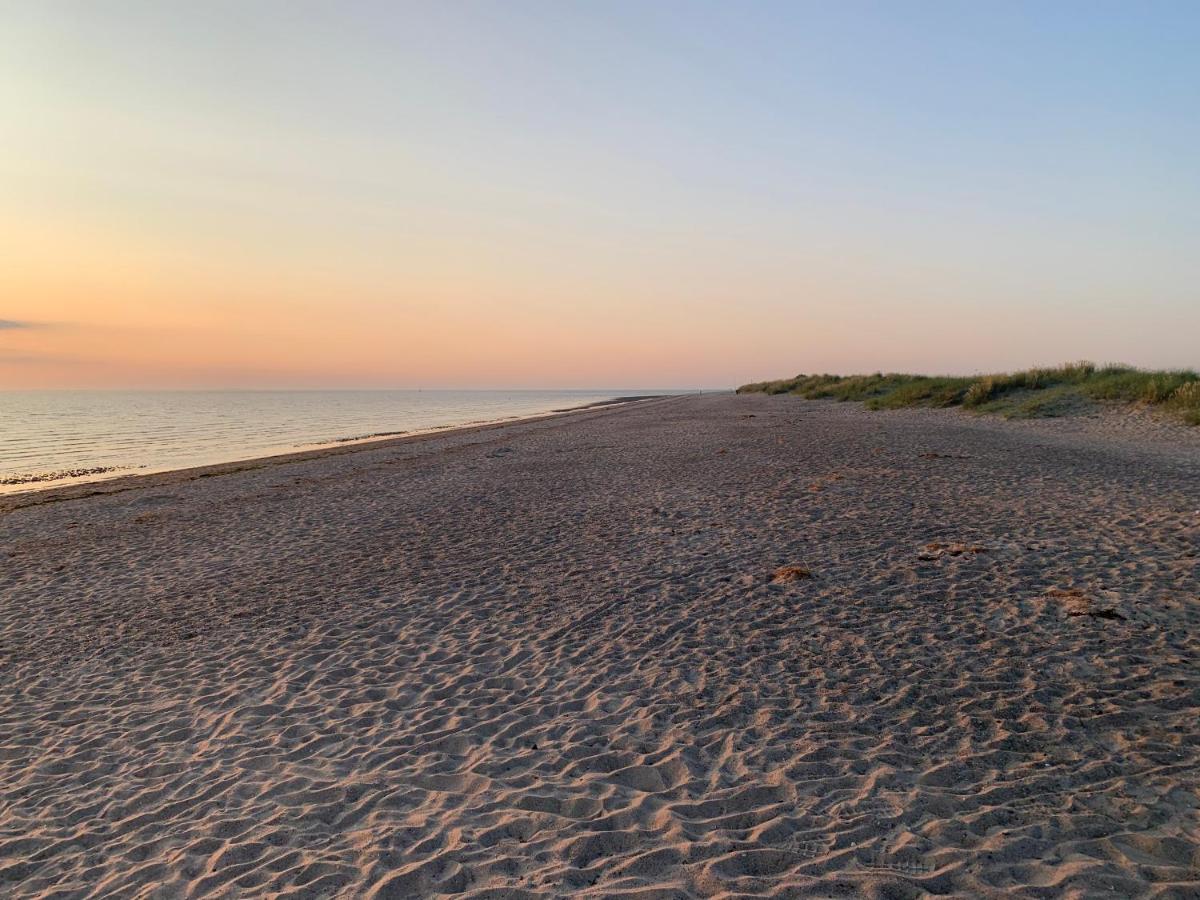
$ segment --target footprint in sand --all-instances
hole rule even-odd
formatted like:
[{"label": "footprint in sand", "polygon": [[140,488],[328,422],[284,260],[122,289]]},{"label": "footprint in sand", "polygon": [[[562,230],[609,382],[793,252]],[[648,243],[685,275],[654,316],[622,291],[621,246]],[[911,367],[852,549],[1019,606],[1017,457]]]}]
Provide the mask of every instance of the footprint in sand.
[{"label": "footprint in sand", "polygon": [[975,555],[990,552],[991,548],[980,545],[957,542],[939,542],[935,541],[925,545],[918,554],[918,559],[926,561],[934,561],[946,556],[954,557]]},{"label": "footprint in sand", "polygon": [[1102,606],[1091,596],[1076,588],[1050,588],[1043,597],[1058,601],[1068,616],[1073,617],[1088,617],[1109,620],[1124,621],[1128,618],[1111,605]]},{"label": "footprint in sand", "polygon": [[860,859],[859,864],[862,868],[875,871],[883,871],[894,872],[910,876],[921,876],[926,875],[934,871],[935,867],[918,856],[902,856],[883,853],[876,853],[864,860]]}]

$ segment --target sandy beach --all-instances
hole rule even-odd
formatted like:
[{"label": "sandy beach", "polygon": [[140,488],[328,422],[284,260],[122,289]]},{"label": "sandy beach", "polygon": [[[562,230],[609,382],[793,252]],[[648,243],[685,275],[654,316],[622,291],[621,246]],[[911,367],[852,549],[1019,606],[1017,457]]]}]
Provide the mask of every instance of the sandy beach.
[{"label": "sandy beach", "polygon": [[947,411],[868,412],[858,405],[757,395],[672,398],[243,465],[0,498],[0,894],[9,897],[719,897],[1200,897],[1200,431],[1132,414],[1013,423]]}]

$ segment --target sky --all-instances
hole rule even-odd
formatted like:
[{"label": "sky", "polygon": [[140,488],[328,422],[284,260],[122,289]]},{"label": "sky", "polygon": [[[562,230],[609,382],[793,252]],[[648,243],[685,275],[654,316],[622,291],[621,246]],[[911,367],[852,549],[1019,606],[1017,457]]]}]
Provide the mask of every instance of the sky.
[{"label": "sky", "polygon": [[971,374],[1082,359],[1157,367],[1200,366],[1200,3],[1189,2],[607,2],[274,2],[136,3],[0,0],[0,390],[51,387],[721,387],[804,372],[911,371]]}]

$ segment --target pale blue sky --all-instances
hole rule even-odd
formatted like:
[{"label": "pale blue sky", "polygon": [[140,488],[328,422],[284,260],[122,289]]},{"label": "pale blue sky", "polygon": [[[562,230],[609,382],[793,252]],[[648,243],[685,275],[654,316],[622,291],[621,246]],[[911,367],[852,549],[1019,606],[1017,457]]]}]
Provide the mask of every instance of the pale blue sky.
[{"label": "pale blue sky", "polygon": [[[803,371],[885,369],[976,372],[1084,357],[1156,366],[1200,365],[1200,4],[1192,3],[144,3],[21,3],[4,4],[0,63],[2,235],[10,238],[0,319],[75,321],[80,329],[8,331],[0,344],[11,383],[66,383],[91,375],[79,334],[109,326],[108,346],[133,347],[139,334],[204,335],[212,356],[95,358],[99,378],[117,383],[412,384],[480,385],[724,384]],[[257,352],[284,313],[281,336],[303,359]],[[71,371],[28,364],[30,353],[84,360]],[[339,350],[326,346],[336,316]],[[382,334],[408,350],[399,361]],[[84,274],[64,282],[61,265]]]}]

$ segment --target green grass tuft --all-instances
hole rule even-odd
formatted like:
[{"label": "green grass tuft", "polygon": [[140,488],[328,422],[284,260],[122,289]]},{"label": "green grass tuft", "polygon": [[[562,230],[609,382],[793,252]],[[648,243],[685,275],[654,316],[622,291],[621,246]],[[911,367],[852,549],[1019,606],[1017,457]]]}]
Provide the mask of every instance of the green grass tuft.
[{"label": "green grass tuft", "polygon": [[1186,373],[1193,375],[1192,379],[1179,385],[1173,393],[1164,401],[1164,405],[1171,409],[1190,425],[1200,426],[1200,379],[1195,378],[1195,373]]},{"label": "green grass tuft", "polygon": [[863,402],[871,409],[960,406],[980,412],[995,413],[1012,418],[1030,418],[1062,415],[1096,400],[1129,402],[1157,406],[1170,411],[1189,424],[1200,425],[1200,375],[1190,370],[1146,371],[1123,365],[1100,366],[1085,361],[1008,373],[969,377],[909,375],[896,373],[847,376],[829,375],[799,375],[795,378],[744,385],[736,390],[740,393],[795,394],[810,399],[832,399]]}]

